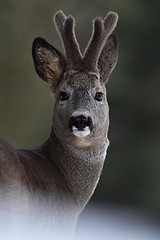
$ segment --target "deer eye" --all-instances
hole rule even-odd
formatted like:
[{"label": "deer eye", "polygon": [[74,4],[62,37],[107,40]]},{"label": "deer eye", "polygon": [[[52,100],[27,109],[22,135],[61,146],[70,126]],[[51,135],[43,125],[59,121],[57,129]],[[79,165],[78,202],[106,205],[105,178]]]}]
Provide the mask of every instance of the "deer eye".
[{"label": "deer eye", "polygon": [[100,101],[104,100],[103,99],[103,93],[101,92],[97,92],[95,95],[95,100]]},{"label": "deer eye", "polygon": [[65,101],[69,99],[69,95],[66,93],[68,92],[62,91],[59,93],[60,99],[61,101]]}]

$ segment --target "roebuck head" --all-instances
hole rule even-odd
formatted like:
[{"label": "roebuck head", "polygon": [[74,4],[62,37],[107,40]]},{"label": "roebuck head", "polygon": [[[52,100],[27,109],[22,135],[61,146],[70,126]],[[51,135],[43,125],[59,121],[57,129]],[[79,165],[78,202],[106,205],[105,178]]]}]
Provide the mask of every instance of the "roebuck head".
[{"label": "roebuck head", "polygon": [[54,133],[61,142],[79,147],[85,147],[94,145],[106,141],[109,123],[108,106],[106,95],[105,85],[109,77],[117,62],[117,42],[116,38],[112,33],[117,23],[118,17],[116,13],[110,12],[107,15],[104,19],[98,17],[93,22],[93,31],[91,39],[82,56],[75,36],[74,27],[75,26],[73,17],[71,16],[66,17],[61,10],[55,14],[54,19],[55,24],[62,41],[65,53],[65,56],[59,51],[53,47],[42,38],[36,38],[34,41],[32,51],[36,71],[41,78],[49,83],[54,94],[55,99],[53,125]]}]

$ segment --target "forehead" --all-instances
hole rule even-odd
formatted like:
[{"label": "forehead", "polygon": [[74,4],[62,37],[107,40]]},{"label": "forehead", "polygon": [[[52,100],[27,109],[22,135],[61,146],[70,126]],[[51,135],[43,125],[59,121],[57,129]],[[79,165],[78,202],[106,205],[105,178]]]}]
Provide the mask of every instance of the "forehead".
[{"label": "forehead", "polygon": [[69,75],[64,76],[64,80],[63,78],[62,83],[63,86],[67,86],[77,88],[81,87],[82,88],[89,89],[97,87],[101,87],[101,84],[99,79],[97,75],[95,74],[90,74],[82,73],[78,72],[80,73],[75,73],[71,75],[67,74]]}]

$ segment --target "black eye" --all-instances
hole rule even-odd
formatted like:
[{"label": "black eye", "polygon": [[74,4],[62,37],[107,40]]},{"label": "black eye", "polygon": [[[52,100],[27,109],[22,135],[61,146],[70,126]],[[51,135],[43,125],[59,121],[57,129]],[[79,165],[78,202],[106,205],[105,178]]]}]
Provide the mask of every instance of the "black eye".
[{"label": "black eye", "polygon": [[101,92],[97,92],[95,95],[95,100],[100,101],[104,100],[103,99],[103,93]]},{"label": "black eye", "polygon": [[61,101],[65,101],[69,99],[69,95],[66,93],[68,92],[62,91],[59,93],[60,99]]}]

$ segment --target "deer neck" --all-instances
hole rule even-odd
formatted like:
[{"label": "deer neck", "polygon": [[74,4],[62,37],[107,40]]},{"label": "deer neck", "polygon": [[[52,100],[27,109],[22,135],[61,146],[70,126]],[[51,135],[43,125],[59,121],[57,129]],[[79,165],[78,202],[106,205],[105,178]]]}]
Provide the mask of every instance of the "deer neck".
[{"label": "deer neck", "polygon": [[77,148],[70,145],[65,145],[59,141],[53,131],[48,141],[46,147],[47,145],[47,151],[49,156],[56,165],[63,175],[66,183],[72,195],[80,208],[83,208],[89,200],[93,193],[96,187],[100,177],[104,162],[108,145],[108,141],[106,138],[98,147],[98,145],[86,148]]}]

